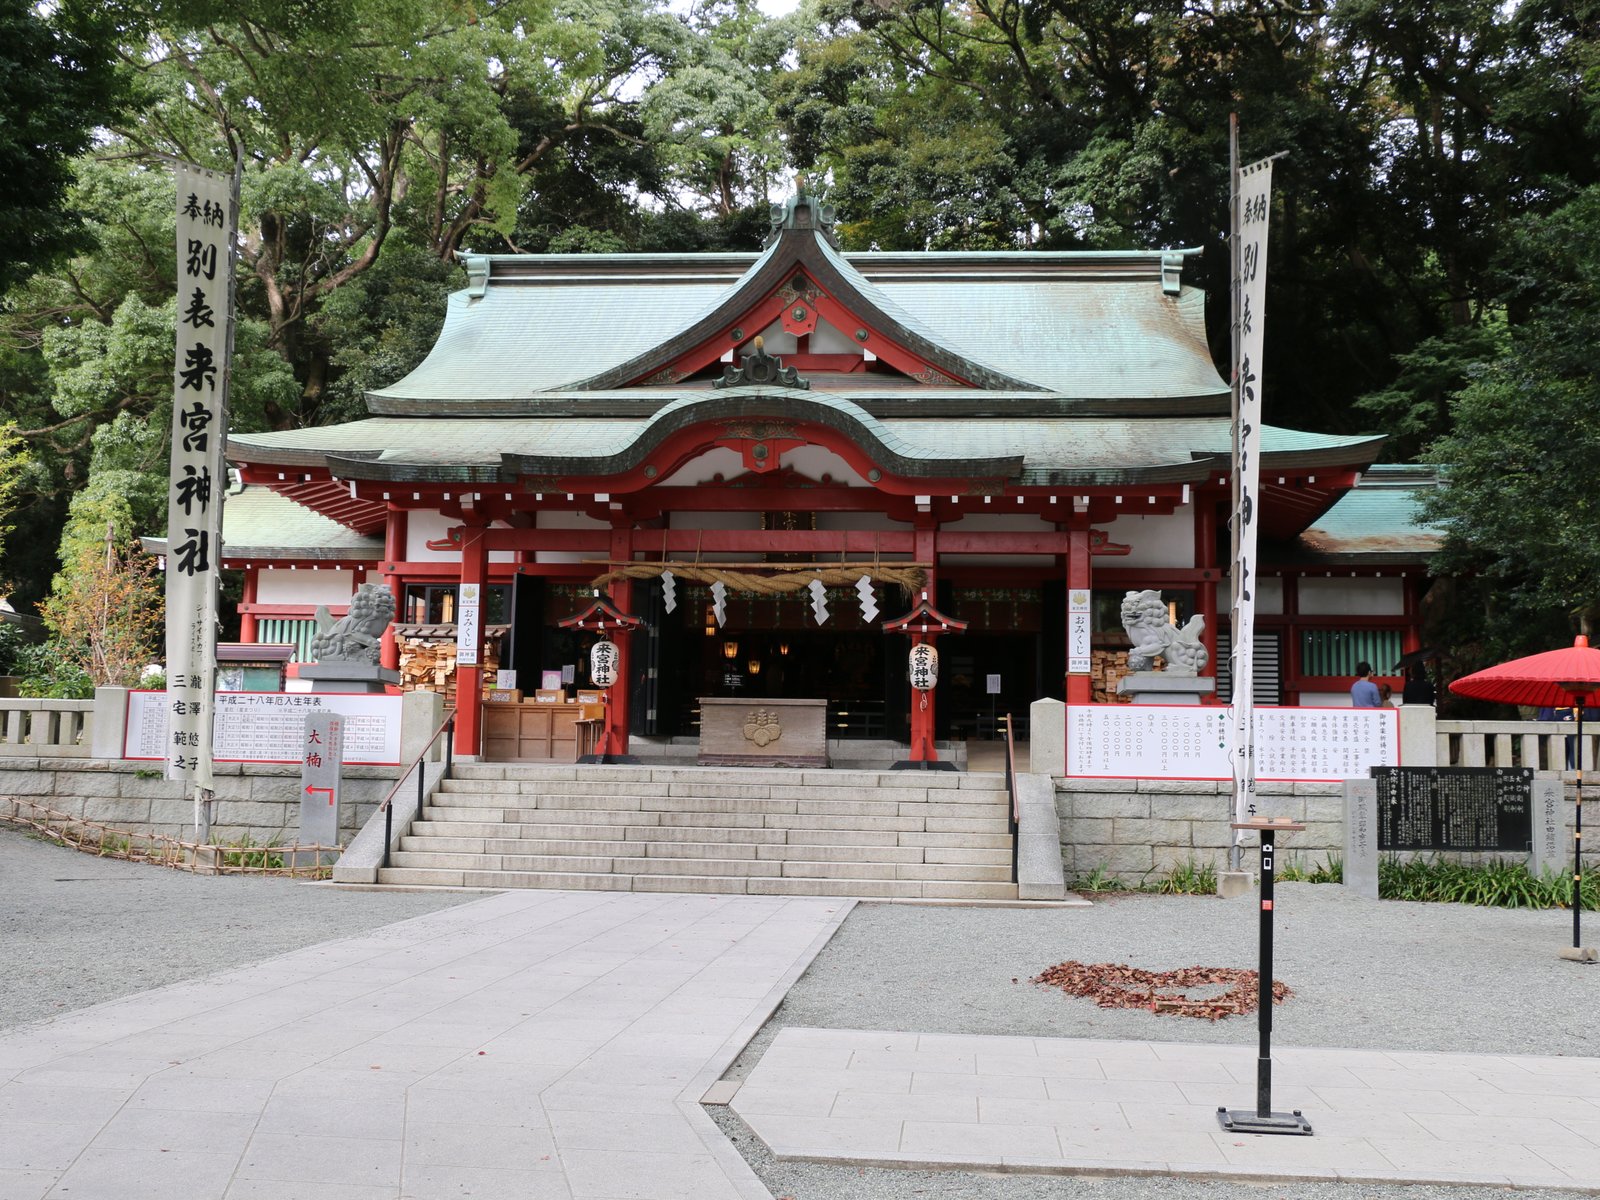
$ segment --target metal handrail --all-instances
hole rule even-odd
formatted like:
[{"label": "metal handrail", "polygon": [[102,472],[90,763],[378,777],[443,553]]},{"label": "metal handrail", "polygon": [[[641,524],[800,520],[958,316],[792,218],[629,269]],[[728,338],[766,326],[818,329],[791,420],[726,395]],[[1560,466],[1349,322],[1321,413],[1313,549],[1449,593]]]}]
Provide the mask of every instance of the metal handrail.
[{"label": "metal handrail", "polygon": [[389,867],[392,842],[393,810],[392,802],[410,772],[415,769],[417,776],[417,812],[420,816],[425,800],[425,786],[426,772],[422,765],[442,732],[450,734],[445,743],[445,761],[444,778],[448,778],[453,766],[453,733],[457,710],[453,708],[446,711],[445,719],[433,733],[408,767],[402,770],[395,784],[380,803],[379,808],[384,814],[384,845],[381,866],[384,870]]},{"label": "metal handrail", "polygon": [[1004,720],[1006,731],[1006,780],[1009,803],[1008,819],[1012,846],[1012,863],[1011,882],[1016,883],[1019,877],[1019,840],[1020,801],[1016,778],[1016,766],[1012,715],[1008,713],[999,719]]}]

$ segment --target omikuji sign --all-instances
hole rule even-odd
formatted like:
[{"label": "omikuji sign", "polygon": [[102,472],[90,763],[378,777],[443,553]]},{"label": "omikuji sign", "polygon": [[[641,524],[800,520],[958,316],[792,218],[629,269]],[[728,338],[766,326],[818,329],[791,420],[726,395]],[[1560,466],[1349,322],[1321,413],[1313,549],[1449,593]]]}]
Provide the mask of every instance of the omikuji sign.
[{"label": "omikuji sign", "polygon": [[237,218],[237,186],[231,177],[182,163],[176,167],[176,236],[178,292],[166,555],[167,778],[184,780],[208,791],[211,787],[216,605],[221,553],[221,512],[226,486],[224,448],[233,309],[233,259]]}]

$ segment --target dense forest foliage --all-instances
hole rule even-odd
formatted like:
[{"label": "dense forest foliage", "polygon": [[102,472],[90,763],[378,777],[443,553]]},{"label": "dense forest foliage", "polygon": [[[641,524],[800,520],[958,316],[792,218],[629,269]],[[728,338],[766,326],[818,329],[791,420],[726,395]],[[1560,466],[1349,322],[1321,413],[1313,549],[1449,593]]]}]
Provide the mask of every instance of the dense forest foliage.
[{"label": "dense forest foliage", "polygon": [[361,413],[364,390],[395,380],[422,358],[442,320],[444,295],[462,284],[455,253],[758,249],[767,209],[802,171],[829,189],[846,248],[1053,249],[1197,246],[1219,363],[1227,342],[1227,118],[1238,113],[1245,160],[1278,151],[1268,313],[1267,418],[1302,429],[1391,433],[1389,457],[1450,464],[1434,513],[1453,522],[1448,566],[1473,581],[1460,638],[1496,648],[1556,634],[1600,609],[1600,540],[1593,536],[1592,464],[1600,460],[1600,388],[1591,351],[1600,330],[1600,0],[1329,0],[1293,5],[1277,0],[808,0],[786,17],[765,16],[751,0],[701,0],[668,8],[652,0],[116,0],[0,1],[0,111],[0,175],[0,527],[0,574],[21,609],[74,586],[69,567],[90,543],[160,531],[174,312],[171,156],[244,172],[233,425],[245,431],[340,421]]}]

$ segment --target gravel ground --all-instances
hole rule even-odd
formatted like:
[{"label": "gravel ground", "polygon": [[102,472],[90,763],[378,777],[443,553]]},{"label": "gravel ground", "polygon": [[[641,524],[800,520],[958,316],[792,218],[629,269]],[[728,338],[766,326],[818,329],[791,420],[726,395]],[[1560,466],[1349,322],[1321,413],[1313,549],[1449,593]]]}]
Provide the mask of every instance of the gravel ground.
[{"label": "gravel ground", "polygon": [[[1041,970],[1063,960],[1122,963],[1157,971],[1195,965],[1252,968],[1257,964],[1257,899],[1134,895],[1109,899],[1090,908],[1037,910],[860,904],[727,1075],[742,1079],[783,1026],[1229,1043],[1254,1047],[1255,1016],[1212,1022],[1137,1010],[1110,1010],[1028,982]],[[1557,950],[1571,941],[1570,914],[1365,900],[1330,885],[1279,884],[1275,930],[1275,973],[1295,994],[1274,1013],[1274,1040],[1281,1046],[1600,1056],[1600,1031],[1593,1013],[1600,969],[1557,959]],[[1280,1196],[1318,1200],[1377,1198],[1480,1200],[1507,1195],[1505,1189],[1343,1184],[1255,1185],[1162,1179],[1012,1176],[958,1172],[916,1172],[775,1162],[731,1109],[708,1109],[776,1196],[801,1200],[915,1200],[977,1196],[999,1200],[1155,1200],[1170,1197]],[[1532,1189],[1518,1195],[1553,1199],[1578,1194]]]},{"label": "gravel ground", "polygon": [[479,898],[477,893],[375,893],[319,887],[282,878],[210,877],[93,856],[48,843],[16,829],[0,826],[0,942],[6,969],[0,975],[0,1029],[42,1019],[148,989],[193,978]]}]

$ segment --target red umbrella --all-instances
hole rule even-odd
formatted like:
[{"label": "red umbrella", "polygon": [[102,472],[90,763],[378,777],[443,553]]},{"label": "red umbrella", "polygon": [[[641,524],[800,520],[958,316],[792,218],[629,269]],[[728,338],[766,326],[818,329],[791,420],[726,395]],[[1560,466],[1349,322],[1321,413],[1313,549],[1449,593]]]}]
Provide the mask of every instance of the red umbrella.
[{"label": "red umbrella", "polygon": [[1600,693],[1600,649],[1589,647],[1587,638],[1579,635],[1572,646],[1524,657],[1471,674],[1450,684],[1450,690],[1465,697],[1518,705],[1541,707],[1562,707],[1593,704],[1592,697]]},{"label": "red umbrella", "polygon": [[1600,692],[1600,649],[1590,648],[1587,637],[1579,634],[1571,647],[1535,654],[1471,674],[1450,684],[1450,691],[1466,697],[1518,705],[1542,707],[1576,707],[1577,759],[1573,883],[1573,950],[1580,950],[1582,777],[1584,711]]}]

